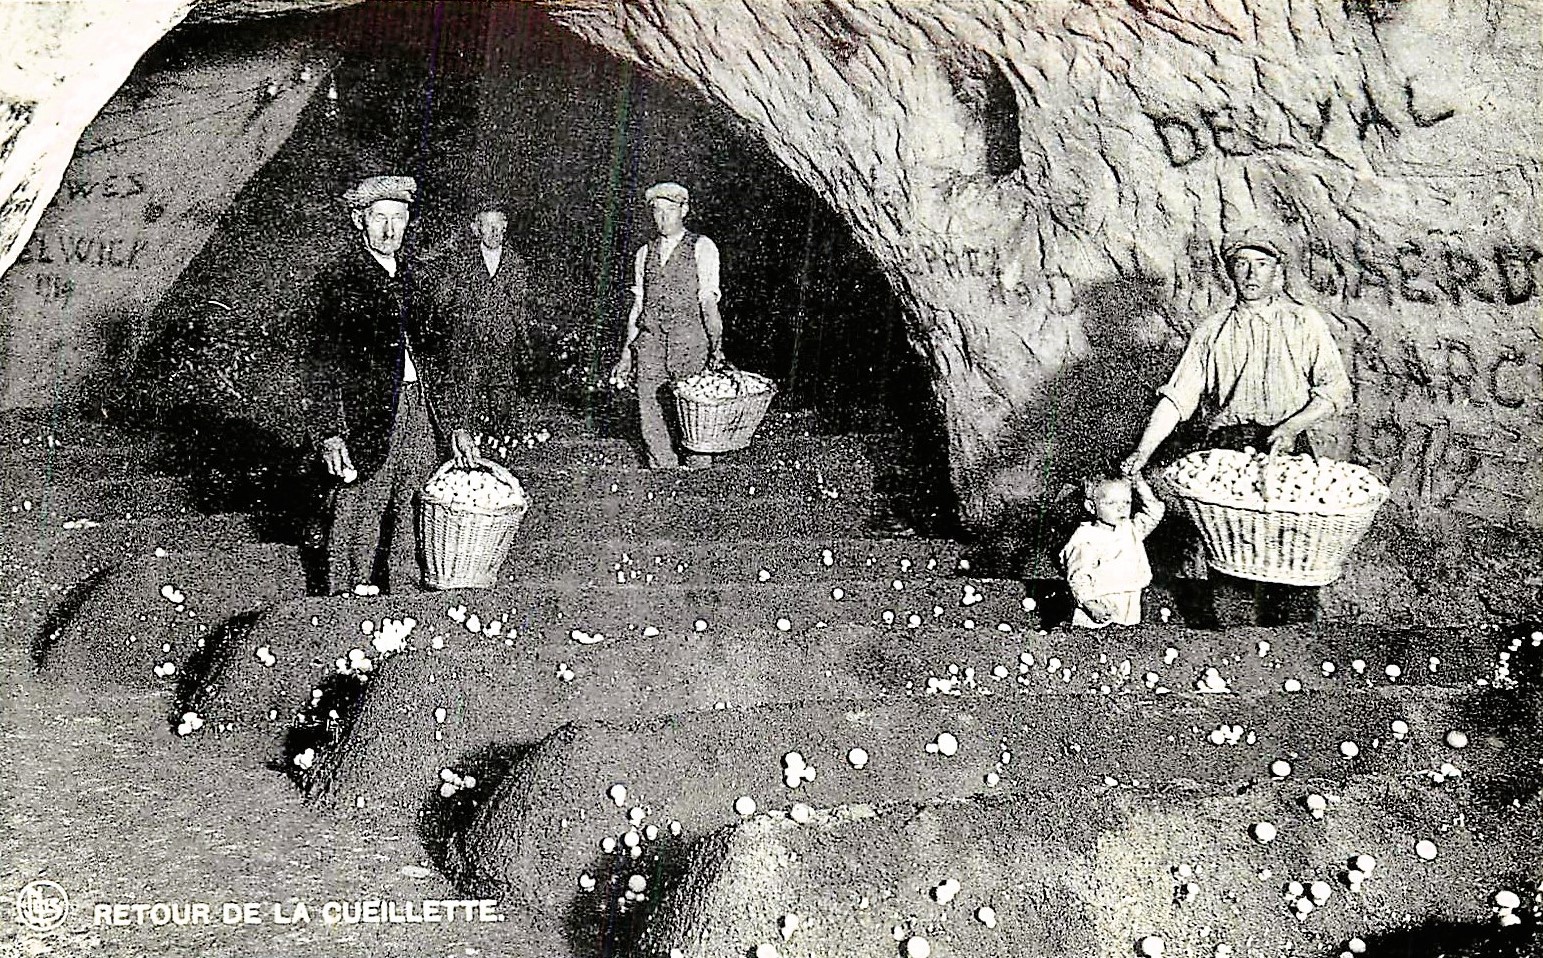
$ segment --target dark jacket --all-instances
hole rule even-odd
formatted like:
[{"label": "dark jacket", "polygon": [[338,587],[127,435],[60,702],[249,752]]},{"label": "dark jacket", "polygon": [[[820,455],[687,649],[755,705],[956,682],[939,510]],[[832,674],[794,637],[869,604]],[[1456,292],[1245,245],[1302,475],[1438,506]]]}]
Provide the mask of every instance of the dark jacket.
[{"label": "dark jacket", "polygon": [[366,477],[385,462],[403,370],[403,336],[407,342],[440,440],[445,441],[451,429],[468,427],[468,389],[464,359],[465,349],[446,311],[436,304],[431,290],[420,282],[413,263],[399,254],[397,276],[391,277],[360,242],[321,268],[314,280],[309,320],[312,346],[306,360],[309,433],[314,443],[335,435],[346,439],[353,466]]},{"label": "dark jacket", "polygon": [[454,312],[456,324],[469,349],[473,350],[479,381],[490,386],[509,385],[521,381],[531,362],[529,291],[529,274],[525,261],[507,243],[503,248],[498,269],[489,277],[478,243],[456,248],[451,255],[445,270],[442,298]]}]

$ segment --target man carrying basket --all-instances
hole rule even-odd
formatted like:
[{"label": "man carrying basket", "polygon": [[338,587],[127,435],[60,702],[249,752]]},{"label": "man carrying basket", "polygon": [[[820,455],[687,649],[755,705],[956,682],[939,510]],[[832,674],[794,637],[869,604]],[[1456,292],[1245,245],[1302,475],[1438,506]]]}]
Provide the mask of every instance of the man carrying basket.
[{"label": "man carrying basket", "polygon": [[698,468],[710,464],[711,455],[685,451],[679,454],[664,408],[670,381],[688,378],[711,365],[723,365],[719,251],[710,238],[687,232],[683,222],[689,210],[689,192],[679,184],[665,181],[649,187],[644,194],[659,235],[638,250],[634,262],[633,300],[620,357],[612,372],[612,381],[636,383],[646,466],[651,469],[670,467]]},{"label": "man carrying basket", "polygon": [[416,192],[416,181],[406,176],[373,176],[354,184],[342,198],[360,238],[318,272],[310,299],[310,347],[305,356],[309,428],[321,463],[331,480],[327,540],[329,593],[337,594],[363,587],[399,591],[416,585],[419,571],[413,502],[440,458],[439,442],[449,446],[456,464],[468,467],[479,455],[466,417],[468,390],[465,350],[445,312],[436,307],[412,265],[400,254]]},{"label": "man carrying basket", "polygon": [[[1339,349],[1322,314],[1283,293],[1283,245],[1258,227],[1225,237],[1221,253],[1238,295],[1234,304],[1197,325],[1169,381],[1158,389],[1159,397],[1137,445],[1121,466],[1126,475],[1136,475],[1180,423],[1204,410],[1205,437],[1199,448],[1253,449],[1278,454],[1312,453],[1305,430],[1326,417],[1348,410],[1352,390]],[[1210,570],[1213,605],[1219,627],[1313,621],[1318,611],[1318,589],[1242,579]]]}]

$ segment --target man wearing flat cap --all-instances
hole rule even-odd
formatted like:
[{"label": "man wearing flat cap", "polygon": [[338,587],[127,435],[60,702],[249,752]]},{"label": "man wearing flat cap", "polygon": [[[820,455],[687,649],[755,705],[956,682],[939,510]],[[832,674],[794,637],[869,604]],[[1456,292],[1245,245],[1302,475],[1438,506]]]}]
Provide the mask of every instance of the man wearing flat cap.
[{"label": "man wearing flat cap", "polygon": [[633,300],[620,357],[613,370],[613,380],[634,380],[638,396],[640,424],[647,468],[697,468],[711,463],[711,456],[680,449],[664,410],[669,382],[697,374],[709,366],[723,364],[719,250],[710,238],[686,231],[684,221],[689,209],[689,193],[683,185],[664,181],[648,188],[644,193],[659,235],[637,250],[634,262]]},{"label": "man wearing flat cap", "polygon": [[487,424],[488,432],[510,431],[516,414],[517,392],[523,388],[533,361],[530,332],[529,273],[525,260],[506,242],[508,215],[502,199],[482,193],[469,206],[470,241],[454,250],[446,267],[441,298],[450,310],[475,359],[474,419]]},{"label": "man wearing flat cap", "polygon": [[[1125,474],[1136,474],[1180,423],[1201,412],[1205,437],[1199,448],[1253,449],[1285,454],[1311,453],[1306,429],[1326,417],[1346,412],[1351,402],[1351,385],[1338,347],[1322,314],[1283,293],[1285,246],[1263,228],[1255,227],[1225,237],[1220,251],[1236,290],[1236,302],[1197,325],[1169,381],[1158,389],[1159,398],[1134,452],[1122,463]],[[1214,607],[1219,625],[1270,625],[1312,620],[1318,611],[1317,589],[1256,582],[1210,571]]]},{"label": "man wearing flat cap", "polygon": [[443,448],[463,467],[477,458],[477,446],[467,426],[464,364],[448,318],[437,310],[401,251],[416,191],[416,181],[406,176],[372,176],[357,183],[342,196],[359,237],[317,273],[310,301],[311,346],[306,369],[309,428],[326,474],[332,481],[327,539],[329,592],[335,594],[363,587],[402,591],[416,587],[421,573],[415,529],[415,496],[442,459]]}]

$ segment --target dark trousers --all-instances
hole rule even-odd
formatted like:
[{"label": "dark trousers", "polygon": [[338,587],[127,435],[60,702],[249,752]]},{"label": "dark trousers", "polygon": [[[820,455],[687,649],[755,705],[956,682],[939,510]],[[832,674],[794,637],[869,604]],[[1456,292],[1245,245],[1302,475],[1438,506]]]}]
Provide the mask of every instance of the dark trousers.
[{"label": "dark trousers", "polygon": [[[1263,582],[1236,577],[1210,569],[1209,580],[1213,613],[1219,628],[1247,626],[1276,626],[1314,622],[1319,610],[1319,587],[1307,587]],[[1218,428],[1207,436],[1205,447],[1241,450],[1250,445],[1258,452],[1267,451],[1269,427],[1251,424]],[[1311,454],[1312,447],[1305,433],[1299,435],[1291,450],[1291,454]]]},{"label": "dark trousers", "polygon": [[349,592],[359,584],[375,584],[382,592],[411,590],[420,586],[422,569],[416,527],[416,496],[439,463],[439,453],[421,386],[415,383],[402,385],[386,461],[375,474],[337,487],[333,497],[331,526],[328,537],[328,586],[331,593]]},{"label": "dark trousers", "polygon": [[480,394],[478,398],[478,421],[489,435],[497,436],[512,434],[515,430],[515,423],[520,404],[520,391],[515,382],[483,380],[479,386]]},{"label": "dark trousers", "polygon": [[699,325],[664,329],[644,328],[633,341],[635,378],[639,407],[640,428],[644,445],[645,462],[649,469],[677,465],[699,466],[711,463],[711,455],[690,452],[679,446],[677,424],[666,412],[667,405],[673,403],[669,382],[700,373],[707,365],[708,347],[705,331]]}]

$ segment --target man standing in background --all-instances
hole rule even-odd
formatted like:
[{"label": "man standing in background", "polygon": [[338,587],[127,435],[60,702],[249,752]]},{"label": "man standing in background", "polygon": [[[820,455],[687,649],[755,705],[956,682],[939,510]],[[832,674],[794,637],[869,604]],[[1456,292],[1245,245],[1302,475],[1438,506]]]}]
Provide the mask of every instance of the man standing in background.
[{"label": "man standing in background", "polygon": [[525,260],[505,242],[508,228],[508,213],[501,200],[484,195],[470,208],[469,229],[476,242],[459,246],[451,255],[441,292],[475,357],[477,394],[472,416],[492,433],[509,432],[513,427],[520,392],[526,390],[533,359],[530,331],[529,274]]},{"label": "man standing in background", "polygon": [[647,468],[698,468],[710,464],[712,456],[679,449],[664,411],[669,383],[723,363],[719,251],[711,239],[687,231],[683,222],[689,211],[688,189],[671,181],[651,185],[644,193],[659,235],[637,251],[634,263],[633,301],[620,357],[613,370],[613,379],[635,381]]},{"label": "man standing in background", "polygon": [[415,497],[442,458],[441,448],[446,445],[458,465],[467,466],[477,458],[477,446],[466,420],[466,361],[448,318],[436,310],[401,250],[416,192],[416,181],[406,176],[372,176],[357,183],[342,196],[360,240],[319,270],[310,299],[311,348],[305,358],[309,429],[325,471],[334,480],[327,537],[328,588],[332,595],[362,588],[403,591],[417,586],[421,572],[415,527]]}]

